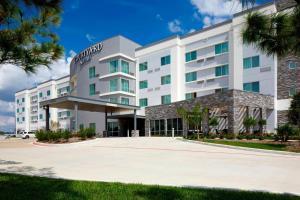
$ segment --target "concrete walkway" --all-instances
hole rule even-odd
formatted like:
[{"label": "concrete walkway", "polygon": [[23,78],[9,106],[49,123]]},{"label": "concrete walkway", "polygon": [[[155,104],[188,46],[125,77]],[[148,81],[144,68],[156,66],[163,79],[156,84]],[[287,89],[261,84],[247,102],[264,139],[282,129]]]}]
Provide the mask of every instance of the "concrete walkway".
[{"label": "concrete walkway", "polygon": [[[73,144],[68,144],[43,146],[30,144],[21,139],[19,147],[15,144],[11,147],[7,145],[1,148],[2,144],[0,141],[0,172],[7,172],[72,179],[104,181],[113,181],[130,183],[158,184],[162,185],[211,187],[266,191],[282,193],[291,193],[300,195],[300,157],[292,155],[284,155],[273,153],[258,152],[192,143],[170,138],[153,138],[104,138]],[[27,147],[23,149],[22,142]]]}]

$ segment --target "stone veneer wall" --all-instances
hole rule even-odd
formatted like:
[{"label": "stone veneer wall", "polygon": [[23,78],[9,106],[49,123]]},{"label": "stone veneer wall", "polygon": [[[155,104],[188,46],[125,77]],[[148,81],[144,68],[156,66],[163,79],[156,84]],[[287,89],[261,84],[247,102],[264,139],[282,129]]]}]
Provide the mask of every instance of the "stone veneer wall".
[{"label": "stone veneer wall", "polygon": [[[200,97],[194,99],[175,102],[170,104],[146,107],[145,114],[146,114],[145,127],[146,135],[148,135],[150,129],[149,125],[150,120],[162,119],[175,118],[179,117],[176,111],[178,107],[182,107],[190,109],[197,103],[200,103],[201,106],[212,110],[217,108],[221,108],[227,112],[228,122],[228,131],[232,133],[237,133],[241,130],[245,109],[245,107],[251,108],[247,110],[250,110],[252,112],[254,108],[262,108],[263,112],[263,118],[266,118],[269,112],[267,111],[273,110],[274,106],[274,99],[272,96],[268,96],[255,93],[247,92],[236,90],[229,90],[222,93],[217,93]],[[187,129],[185,122],[183,130]]]},{"label": "stone veneer wall", "polygon": [[[295,87],[296,91],[300,92],[300,59],[299,57],[290,55],[283,58],[279,58],[278,60],[278,64],[277,87],[277,97],[279,100],[282,99],[286,99],[291,98],[289,95],[289,90],[291,87]],[[289,61],[293,61],[296,62],[296,66],[297,65],[295,69],[289,69],[288,64]]]},{"label": "stone veneer wall", "polygon": [[288,123],[288,111],[277,111],[278,126],[284,125],[284,124]]}]

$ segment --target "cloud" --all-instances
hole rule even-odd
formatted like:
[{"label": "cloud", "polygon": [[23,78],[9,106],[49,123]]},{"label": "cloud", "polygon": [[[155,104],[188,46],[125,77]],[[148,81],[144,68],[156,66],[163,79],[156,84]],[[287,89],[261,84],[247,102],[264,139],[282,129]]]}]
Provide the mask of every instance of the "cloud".
[{"label": "cloud", "polygon": [[66,60],[64,56],[51,64],[49,69],[43,66],[39,67],[36,74],[29,75],[19,68],[15,66],[10,64],[0,65],[0,125],[0,129],[6,129],[12,130],[14,127],[14,117],[10,116],[14,113],[14,98],[15,92],[23,89],[30,88],[41,82],[43,82],[52,78],[55,79],[69,74],[69,65],[74,55],[73,50],[68,56]]},{"label": "cloud", "polygon": [[215,24],[225,21],[227,18],[223,17],[215,17],[205,16],[203,19],[203,25],[204,29],[206,27],[208,27]]},{"label": "cloud", "polygon": [[71,50],[70,49],[69,54],[71,58],[75,57],[77,53],[73,50]]},{"label": "cloud", "polygon": [[92,35],[87,33],[86,35],[85,35],[88,41],[93,43],[96,38]]},{"label": "cloud", "polygon": [[188,33],[192,33],[196,31],[195,29],[190,29],[188,32]]},{"label": "cloud", "polygon": [[10,102],[6,101],[0,99],[0,112],[5,113],[13,113],[15,110],[14,101]]},{"label": "cloud", "polygon": [[196,20],[201,21],[201,18],[197,12],[195,12],[194,11],[193,16]]},{"label": "cloud", "polygon": [[164,20],[163,19],[160,14],[156,14],[156,19],[160,21]]},{"label": "cloud", "polygon": [[177,33],[179,32],[181,33],[185,31],[181,28],[181,22],[179,20],[175,19],[175,20],[168,22],[168,27],[169,31],[173,33]]},{"label": "cloud", "polygon": [[191,0],[192,5],[194,5],[197,9],[199,14],[200,13],[202,15],[206,15],[219,17],[230,16],[237,12],[241,11],[243,9],[242,8],[241,4],[236,1],[215,0],[214,0]]},{"label": "cloud", "polygon": [[11,116],[0,116],[0,130],[8,131],[12,131],[15,129],[13,128],[15,125],[15,118]]}]

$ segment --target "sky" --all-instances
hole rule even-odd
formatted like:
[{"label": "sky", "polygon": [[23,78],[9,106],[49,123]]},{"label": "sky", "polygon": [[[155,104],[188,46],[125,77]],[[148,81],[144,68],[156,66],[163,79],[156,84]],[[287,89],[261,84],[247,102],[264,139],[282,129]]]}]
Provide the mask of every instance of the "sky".
[{"label": "sky", "polygon": [[[227,1],[229,0],[63,0],[63,8],[62,21],[59,27],[55,30],[60,38],[60,44],[64,47],[65,51],[64,56],[51,65],[51,70],[41,66],[36,75],[27,75],[20,69],[12,65],[0,65],[0,130],[9,131],[14,131],[15,125],[15,119],[14,96],[15,92],[26,88],[30,88],[41,82],[53,78],[58,78],[68,74],[70,62],[75,55],[87,47],[95,43],[117,35],[122,35],[142,45],[148,44],[177,34],[182,35],[204,28],[231,18],[233,14],[241,11],[241,6],[237,0]],[[257,0],[257,4],[263,4],[271,0]]]}]

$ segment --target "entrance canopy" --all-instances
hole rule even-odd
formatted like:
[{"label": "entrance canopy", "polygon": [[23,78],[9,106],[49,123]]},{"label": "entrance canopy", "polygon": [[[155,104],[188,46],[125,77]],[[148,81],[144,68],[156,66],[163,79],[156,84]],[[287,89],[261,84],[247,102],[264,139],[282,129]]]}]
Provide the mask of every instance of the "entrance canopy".
[{"label": "entrance canopy", "polygon": [[44,108],[46,112],[46,130],[50,130],[49,127],[49,108],[54,108],[67,109],[74,110],[75,124],[75,130],[78,131],[78,110],[88,111],[93,112],[101,112],[105,113],[105,129],[107,132],[107,114],[108,112],[112,113],[114,112],[129,111],[134,111],[134,132],[136,132],[137,123],[136,114],[136,110],[140,109],[139,108],[138,106],[127,105],[115,103],[111,103],[106,101],[98,100],[91,99],[73,96],[62,96],[64,97],[60,97],[40,102],[40,106]]},{"label": "entrance canopy", "polygon": [[60,97],[40,102],[40,107],[44,107],[48,106],[54,108],[67,109],[74,110],[75,105],[79,106],[78,107],[78,110],[81,110],[93,112],[115,112],[126,111],[137,110],[140,108],[137,106],[127,105],[115,103],[111,103],[106,101],[90,99],[86,98],[71,96],[63,96],[65,97]]}]

